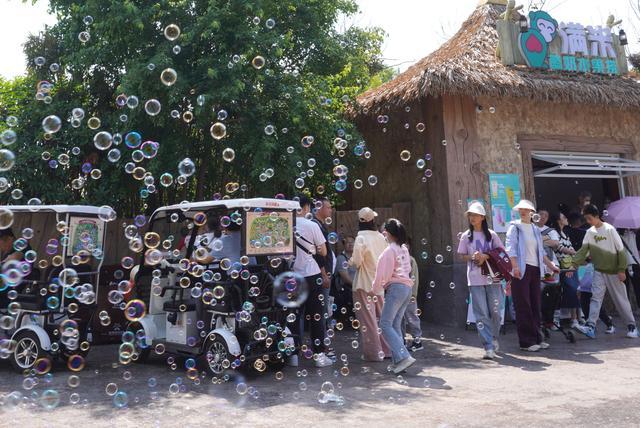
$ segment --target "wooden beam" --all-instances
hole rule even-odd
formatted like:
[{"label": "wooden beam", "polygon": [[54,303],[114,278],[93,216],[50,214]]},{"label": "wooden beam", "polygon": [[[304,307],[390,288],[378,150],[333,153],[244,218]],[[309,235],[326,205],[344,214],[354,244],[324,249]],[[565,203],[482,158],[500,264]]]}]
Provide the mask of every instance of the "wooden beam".
[{"label": "wooden beam", "polygon": [[520,145],[522,149],[537,150],[585,152],[621,154],[634,154],[636,151],[633,144],[630,140],[620,140],[607,137],[586,137],[555,135],[536,135],[522,134],[517,136]]},{"label": "wooden beam", "polygon": [[449,213],[451,224],[451,242],[457,242],[457,233],[466,229],[467,225],[463,214],[467,207],[466,203],[468,198],[481,198],[486,194],[483,184],[485,177],[480,166],[480,157],[478,153],[480,149],[476,118],[476,103],[472,98],[468,97],[444,95],[443,100],[443,114],[445,137],[447,142],[446,149],[446,156],[449,202]]}]

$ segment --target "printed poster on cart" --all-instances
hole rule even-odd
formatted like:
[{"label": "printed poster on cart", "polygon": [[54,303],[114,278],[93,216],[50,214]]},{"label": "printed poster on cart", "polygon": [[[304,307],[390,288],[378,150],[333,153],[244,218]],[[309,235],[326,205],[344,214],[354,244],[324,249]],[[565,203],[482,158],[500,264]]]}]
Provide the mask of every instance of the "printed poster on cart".
[{"label": "printed poster on cart", "polygon": [[76,254],[81,250],[86,250],[90,252],[94,249],[102,249],[104,234],[104,223],[100,220],[96,218],[84,217],[71,217],[69,221],[69,233],[70,241],[67,250],[67,256],[72,256]]},{"label": "printed poster on cart", "polygon": [[521,196],[519,176],[516,174],[489,174],[490,190],[490,196],[492,213],[493,231],[500,233],[506,233],[508,226],[511,221],[519,218],[518,213],[513,211],[513,207],[520,201]]}]

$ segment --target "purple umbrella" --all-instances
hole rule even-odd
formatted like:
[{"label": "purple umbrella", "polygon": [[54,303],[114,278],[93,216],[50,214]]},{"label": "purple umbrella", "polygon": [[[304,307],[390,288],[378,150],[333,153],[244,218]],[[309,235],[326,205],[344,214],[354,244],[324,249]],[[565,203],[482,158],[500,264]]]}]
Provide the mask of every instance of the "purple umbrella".
[{"label": "purple umbrella", "polygon": [[640,228],[640,197],[626,197],[622,199],[611,203],[603,215],[603,219],[617,228],[626,229],[636,229]]}]

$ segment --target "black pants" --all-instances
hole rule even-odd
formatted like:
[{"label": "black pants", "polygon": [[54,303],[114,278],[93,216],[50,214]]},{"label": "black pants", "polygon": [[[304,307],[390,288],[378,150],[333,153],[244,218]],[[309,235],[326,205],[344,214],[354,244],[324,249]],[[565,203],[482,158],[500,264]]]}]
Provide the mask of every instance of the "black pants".
[{"label": "black pants", "polygon": [[323,297],[319,297],[324,293],[322,291],[321,274],[305,277],[309,290],[309,294],[307,300],[300,308],[298,314],[298,322],[293,324],[296,331],[292,332],[299,337],[297,345],[301,345],[301,340],[304,333],[304,328],[305,318],[309,316],[309,326],[311,341],[311,348],[314,353],[320,353],[325,351],[326,347],[324,341],[326,334],[326,321],[324,318],[326,302]]},{"label": "black pants", "polygon": [[[592,294],[591,292],[587,292],[581,291],[580,294],[580,302],[582,311],[584,315],[585,319],[588,319],[590,311],[590,305]],[[603,304],[601,307],[599,317],[602,322],[608,327],[612,326],[613,324],[611,317],[607,313],[605,309]]]},{"label": "black pants", "polygon": [[554,314],[556,310],[559,306],[561,299],[561,287],[558,283],[558,285],[548,285],[543,288],[542,293],[541,305],[542,321],[545,326],[552,324],[554,320]]},{"label": "black pants", "polygon": [[628,294],[630,294],[630,289],[632,286],[635,296],[636,302],[638,307],[640,307],[640,266],[636,264],[630,266],[634,272],[632,276],[627,268],[627,278],[626,282]]}]

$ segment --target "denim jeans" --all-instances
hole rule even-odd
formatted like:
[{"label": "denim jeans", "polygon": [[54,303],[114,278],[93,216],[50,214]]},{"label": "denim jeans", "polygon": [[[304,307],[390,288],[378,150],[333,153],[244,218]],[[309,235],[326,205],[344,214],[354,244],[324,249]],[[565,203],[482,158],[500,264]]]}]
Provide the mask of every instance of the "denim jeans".
[{"label": "denim jeans", "polygon": [[496,284],[477,286],[469,286],[470,293],[473,312],[476,319],[476,328],[485,350],[494,350],[493,339],[498,337],[501,324],[501,307],[503,299],[503,295],[502,284]]},{"label": "denim jeans", "polygon": [[393,283],[387,287],[385,294],[385,300],[379,324],[384,338],[391,349],[393,363],[396,364],[410,356],[405,344],[402,334],[402,323],[406,308],[409,303],[411,295],[411,287],[403,284]]}]

